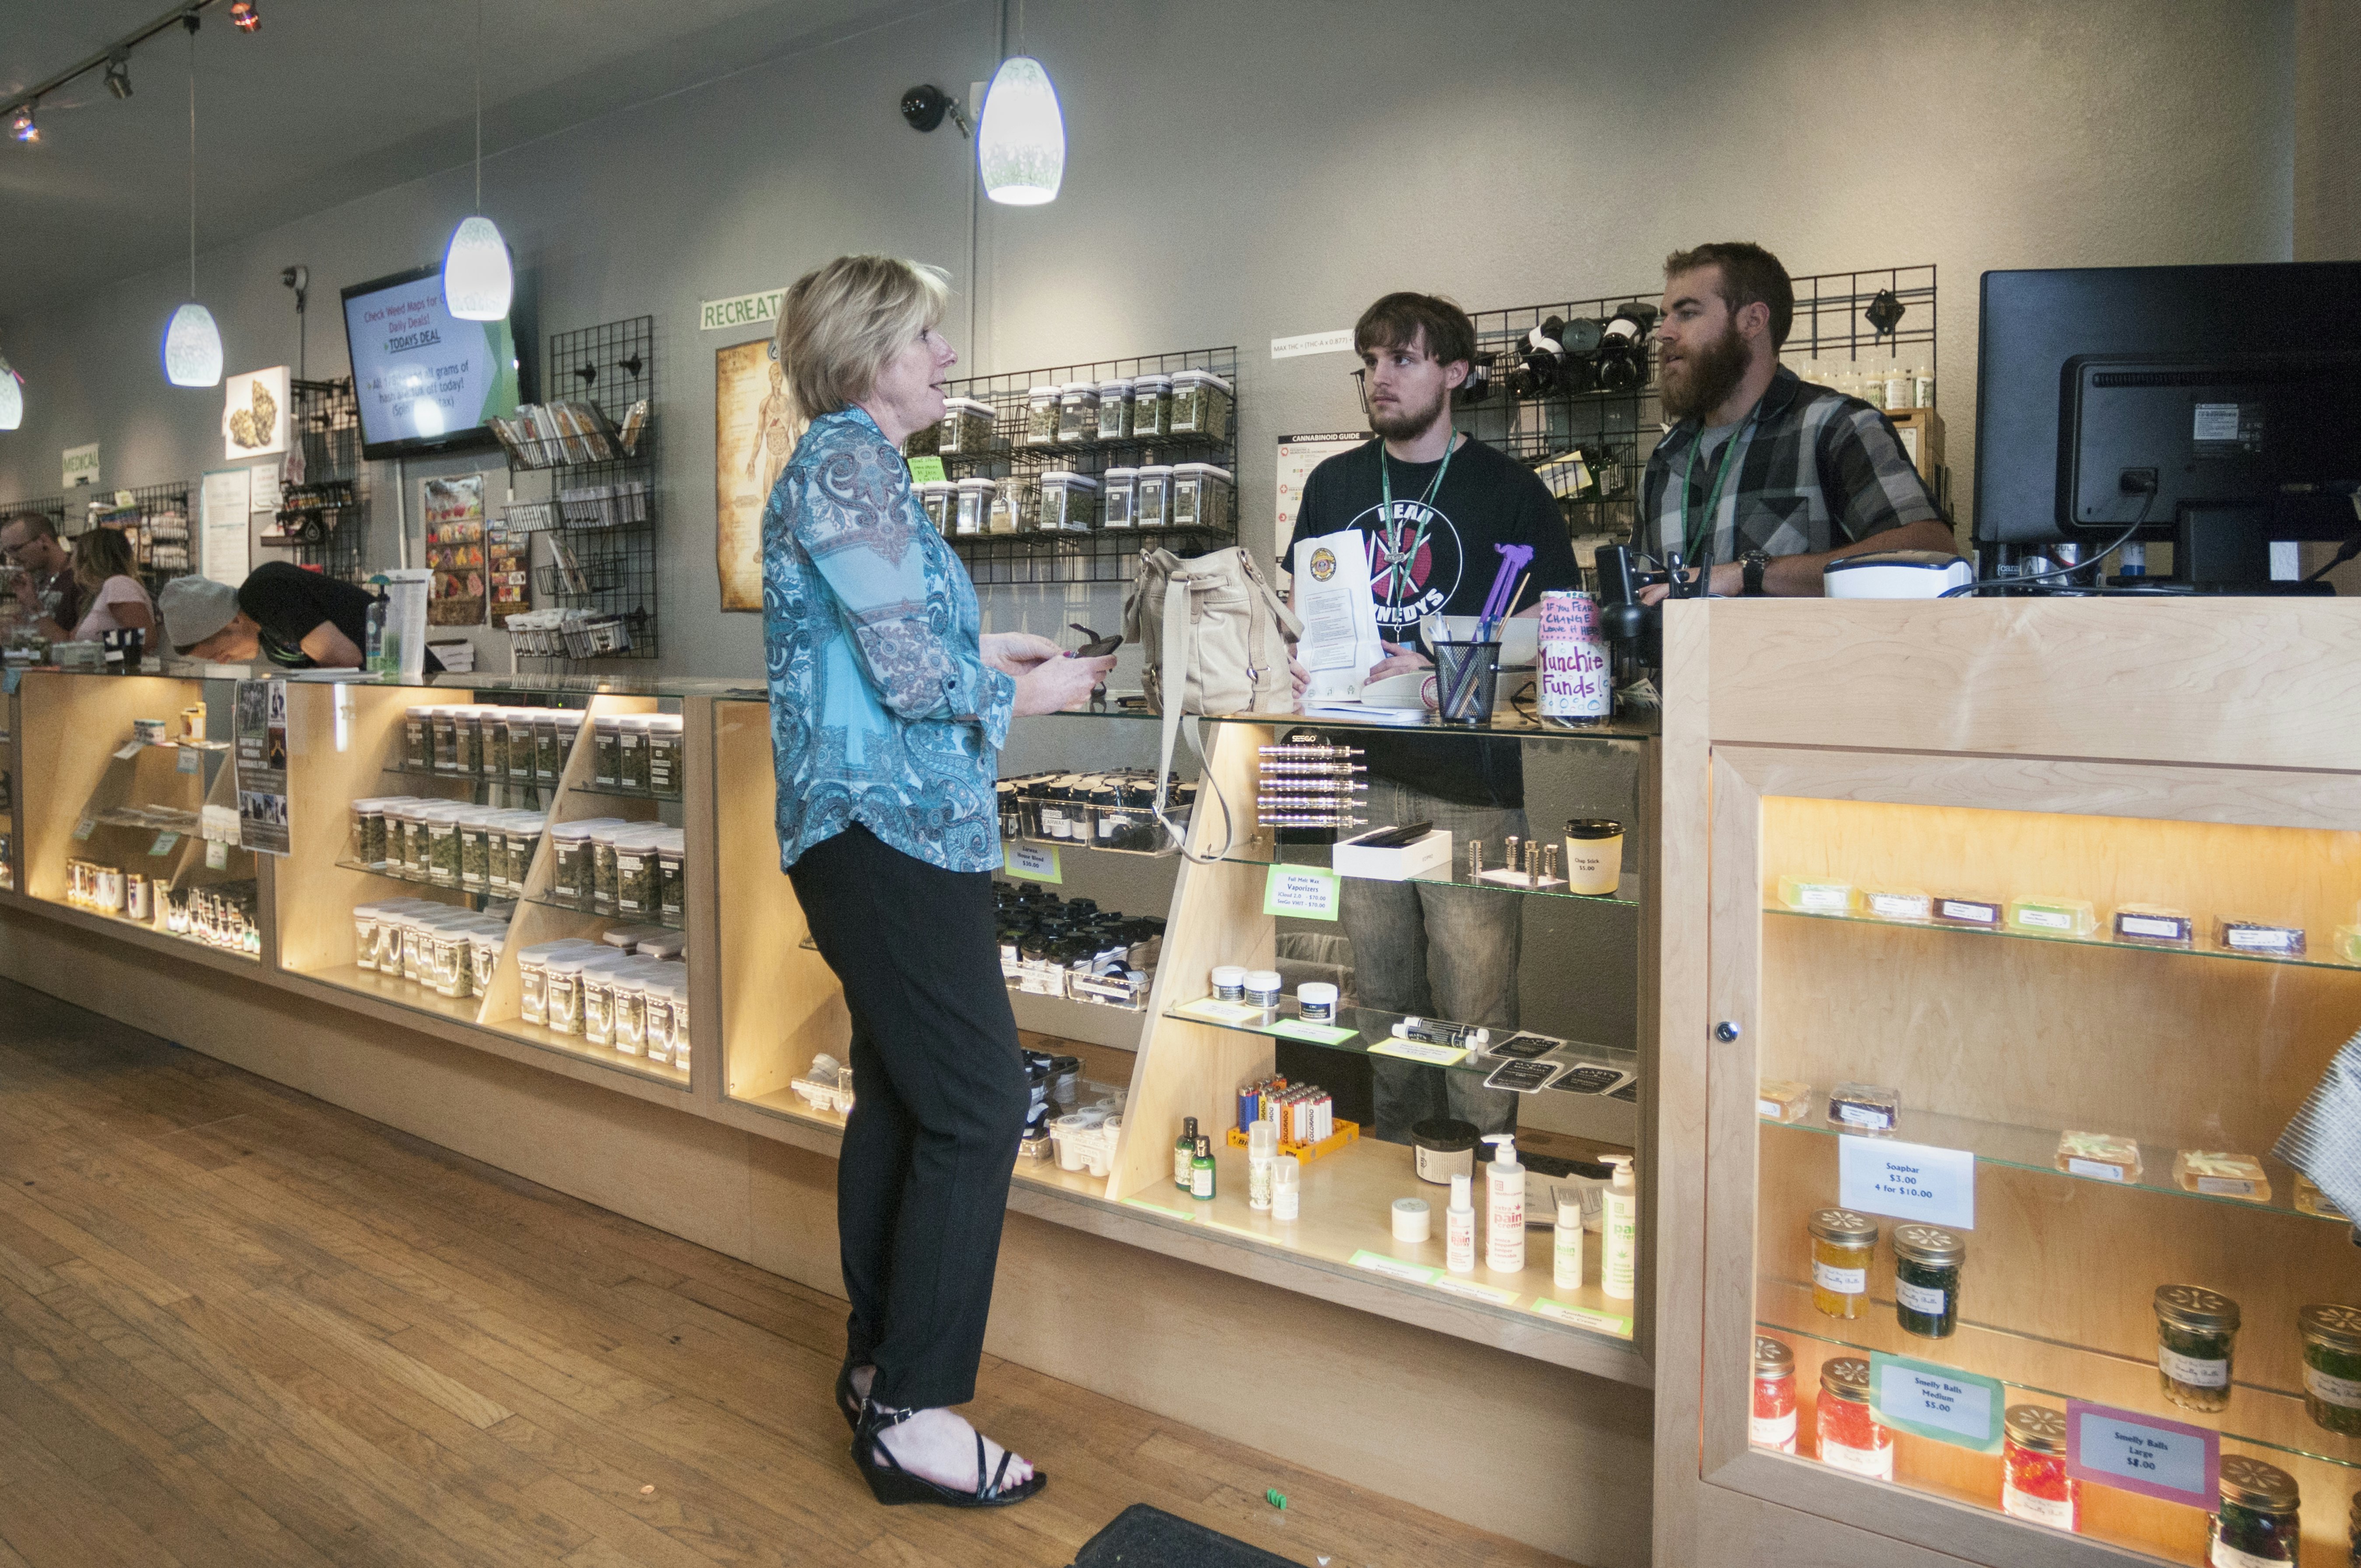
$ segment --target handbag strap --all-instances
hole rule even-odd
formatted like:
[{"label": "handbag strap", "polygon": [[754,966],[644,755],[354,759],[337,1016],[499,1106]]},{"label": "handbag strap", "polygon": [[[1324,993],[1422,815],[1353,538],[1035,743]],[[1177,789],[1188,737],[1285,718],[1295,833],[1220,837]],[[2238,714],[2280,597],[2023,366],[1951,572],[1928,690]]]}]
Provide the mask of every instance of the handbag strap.
[{"label": "handbag strap", "polygon": [[1172,822],[1169,810],[1169,790],[1176,741],[1181,730],[1188,682],[1187,656],[1188,629],[1198,609],[1192,588],[1209,585],[1175,571],[1165,585],[1160,663],[1161,743],[1154,815],[1186,859],[1207,865],[1225,858],[1235,840],[1235,818],[1206,766],[1199,720],[1188,725],[1190,745],[1199,757],[1201,796],[1208,792],[1222,809],[1224,826],[1222,845],[1210,855],[1201,856],[1190,851],[1186,832]]}]

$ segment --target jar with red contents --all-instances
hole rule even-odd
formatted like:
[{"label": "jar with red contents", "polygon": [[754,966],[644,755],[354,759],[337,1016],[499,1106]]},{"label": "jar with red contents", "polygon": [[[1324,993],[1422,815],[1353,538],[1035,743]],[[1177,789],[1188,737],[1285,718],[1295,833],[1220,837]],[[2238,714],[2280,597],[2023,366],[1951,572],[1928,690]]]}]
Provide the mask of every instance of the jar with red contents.
[{"label": "jar with red contents", "polygon": [[1796,1452],[1797,1408],[1795,1360],[1791,1347],[1773,1338],[1759,1335],[1754,1339],[1752,1409],[1750,1440],[1752,1444],[1792,1454]]},{"label": "jar with red contents", "polygon": [[1844,1357],[1828,1360],[1822,1367],[1817,1420],[1817,1455],[1824,1464],[1871,1478],[1892,1481],[1894,1475],[1894,1442],[1891,1430],[1876,1420],[1870,1407],[1870,1363],[1861,1357]]},{"label": "jar with red contents", "polygon": [[2003,1509],[2008,1516],[2070,1532],[2079,1532],[2080,1482],[2066,1475],[2067,1420],[2062,1412],[2044,1407],[2018,1404],[2004,1411]]}]

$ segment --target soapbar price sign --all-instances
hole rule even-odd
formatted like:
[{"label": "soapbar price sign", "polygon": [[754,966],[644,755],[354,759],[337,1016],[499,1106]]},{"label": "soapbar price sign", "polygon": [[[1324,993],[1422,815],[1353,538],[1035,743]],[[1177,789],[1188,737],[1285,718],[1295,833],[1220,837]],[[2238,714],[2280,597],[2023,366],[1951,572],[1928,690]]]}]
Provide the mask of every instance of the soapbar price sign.
[{"label": "soapbar price sign", "polygon": [[1974,1157],[1971,1152],[1846,1135],[1839,1137],[1839,1203],[1846,1208],[1965,1231],[1974,1227]]},{"label": "soapbar price sign", "polygon": [[1884,1424],[1927,1438],[1983,1453],[1996,1452],[2001,1444],[2005,1390],[1999,1381],[1945,1366],[1872,1351],[1871,1391],[1872,1409]]},{"label": "soapbar price sign", "polygon": [[1060,853],[1058,846],[1016,842],[1004,842],[1004,866],[1007,875],[1015,878],[1049,883],[1062,883]]},{"label": "soapbar price sign", "polygon": [[2210,1511],[2217,1507],[2220,1457],[2218,1432],[2150,1415],[2069,1399],[2067,1471],[2072,1478]]},{"label": "soapbar price sign", "polygon": [[1273,864],[1268,871],[1264,914],[1335,921],[1338,917],[1339,881],[1333,870]]}]

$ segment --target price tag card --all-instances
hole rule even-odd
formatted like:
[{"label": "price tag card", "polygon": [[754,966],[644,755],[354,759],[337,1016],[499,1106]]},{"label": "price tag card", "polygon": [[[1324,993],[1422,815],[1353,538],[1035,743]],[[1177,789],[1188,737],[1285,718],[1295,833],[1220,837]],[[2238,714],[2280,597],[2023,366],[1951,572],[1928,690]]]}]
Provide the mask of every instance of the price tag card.
[{"label": "price tag card", "polygon": [[2219,1433],[2186,1423],[2069,1398],[2067,1474],[2077,1480],[2134,1492],[2209,1512],[2218,1507]]},{"label": "price tag card", "polygon": [[1265,1015],[1266,1009],[1246,1003],[1223,1002],[1209,998],[1202,998],[1174,1006],[1170,1011],[1180,1016],[1224,1026],[1259,1024]]},{"label": "price tag card", "polygon": [[1561,1303],[1547,1298],[1538,1298],[1533,1304],[1535,1312],[1584,1328],[1629,1339],[1632,1333],[1632,1324],[1630,1317],[1590,1309]]},{"label": "price tag card", "polygon": [[1192,1222],[1195,1218],[1193,1212],[1174,1210],[1160,1204],[1135,1197],[1123,1201],[1129,1206],[1139,1208],[1167,1219]]},{"label": "price tag card", "polygon": [[176,762],[176,771],[181,774],[196,774],[201,772],[203,764],[203,753],[199,749],[183,745],[179,751]]},{"label": "price tag card", "polygon": [[207,870],[225,870],[228,863],[228,845],[217,840],[209,840],[206,844],[205,860]]},{"label": "price tag card", "polygon": [[1332,921],[1338,919],[1339,879],[1331,869],[1272,864],[1268,869],[1263,913],[1274,916],[1287,916]]},{"label": "price tag card", "polygon": [[1311,1023],[1296,1018],[1281,1018],[1270,1025],[1264,1032],[1283,1036],[1306,1040],[1325,1046],[1334,1046],[1346,1043],[1357,1037],[1357,1031],[1350,1029]]},{"label": "price tag card", "polygon": [[1394,1057],[1440,1067],[1454,1066],[1467,1054],[1466,1048],[1411,1040],[1389,1036],[1368,1047],[1368,1054]]},{"label": "price tag card", "polygon": [[1492,1286],[1445,1272],[1435,1276],[1431,1282],[1438,1289],[1502,1306],[1513,1305],[1517,1292],[1509,1288]]},{"label": "price tag card", "polygon": [[945,482],[947,477],[941,458],[938,455],[911,456],[907,461],[915,483]]},{"label": "price tag card", "polygon": [[148,852],[148,857],[161,856],[169,853],[177,844],[181,836],[178,832],[167,830],[158,835]]},{"label": "price tag card", "polygon": [[1398,1259],[1385,1255],[1361,1250],[1355,1253],[1349,1261],[1352,1266],[1392,1277],[1422,1284],[1434,1284],[1440,1271]]},{"label": "price tag card", "polygon": [[1004,868],[1010,877],[1049,883],[1062,883],[1060,851],[1057,846],[1006,841],[1004,845]]},{"label": "price tag card", "polygon": [[1839,1137],[1839,1203],[1845,1208],[1955,1229],[1970,1230],[1974,1227],[1974,1156],[1969,1152],[1875,1138],[1844,1135]]},{"label": "price tag card", "polygon": [[1872,1351],[1872,1354],[1871,1401],[1872,1411],[1886,1424],[1922,1437],[1984,1453],[1997,1452],[2002,1442],[2005,1388],[1997,1380],[1943,1366]]},{"label": "price tag card", "polygon": [[79,820],[71,835],[77,841],[85,841],[92,836],[97,824],[94,818],[85,817]]},{"label": "price tag card", "polygon": [[127,760],[138,754],[146,747],[146,742],[137,740],[127,742],[115,751],[113,756],[115,760]]}]

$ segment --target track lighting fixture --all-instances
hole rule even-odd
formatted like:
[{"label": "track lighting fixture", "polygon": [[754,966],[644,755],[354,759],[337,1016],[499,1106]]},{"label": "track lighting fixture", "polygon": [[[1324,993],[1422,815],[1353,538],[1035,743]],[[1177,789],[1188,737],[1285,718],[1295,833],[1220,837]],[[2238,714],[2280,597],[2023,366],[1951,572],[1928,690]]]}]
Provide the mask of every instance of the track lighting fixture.
[{"label": "track lighting fixture", "polygon": [[133,87],[127,72],[128,49],[115,54],[107,63],[104,72],[104,83],[110,94],[118,100],[126,100],[133,96]]},{"label": "track lighting fixture", "polygon": [[37,143],[40,138],[40,133],[36,121],[34,106],[27,104],[17,109],[10,120],[9,132],[11,138],[21,143]]},{"label": "track lighting fixture", "polygon": [[254,0],[235,0],[230,8],[230,20],[236,28],[247,33],[258,32],[262,20],[258,6]]}]

